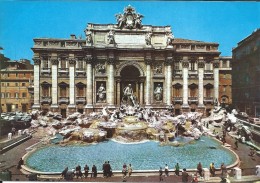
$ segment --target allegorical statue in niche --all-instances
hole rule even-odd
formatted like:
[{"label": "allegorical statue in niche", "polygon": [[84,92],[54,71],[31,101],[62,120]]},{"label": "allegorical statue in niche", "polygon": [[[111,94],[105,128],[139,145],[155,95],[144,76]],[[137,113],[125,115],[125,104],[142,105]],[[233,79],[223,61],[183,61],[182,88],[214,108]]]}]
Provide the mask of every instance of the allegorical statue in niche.
[{"label": "allegorical statue in niche", "polygon": [[129,105],[134,106],[136,105],[136,98],[133,93],[133,90],[131,84],[127,84],[129,85],[127,86],[123,89],[123,92],[122,103],[125,103]]},{"label": "allegorical statue in niche", "polygon": [[154,91],[154,99],[157,101],[161,101],[162,99],[162,93],[163,89],[160,84],[158,84]]},{"label": "allegorical statue in niche", "polygon": [[105,101],[106,97],[106,90],[104,86],[103,87],[103,83],[101,83],[101,84],[97,91],[97,101],[100,102],[101,102]]},{"label": "allegorical statue in niche", "polygon": [[92,44],[93,43],[92,34],[90,31],[87,31],[86,34],[86,42],[90,44]]},{"label": "allegorical statue in niche", "polygon": [[150,46],[151,44],[151,39],[152,33],[150,32],[148,33],[147,33],[145,37],[146,45]]},{"label": "allegorical statue in niche", "polygon": [[110,30],[107,36],[108,44],[115,44],[114,33],[112,30]]}]

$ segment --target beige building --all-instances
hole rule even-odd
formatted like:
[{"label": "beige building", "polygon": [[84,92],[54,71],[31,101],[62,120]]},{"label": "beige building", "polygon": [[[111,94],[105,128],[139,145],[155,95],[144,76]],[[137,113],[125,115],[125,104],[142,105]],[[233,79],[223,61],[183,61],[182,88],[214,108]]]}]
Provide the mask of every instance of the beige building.
[{"label": "beige building", "polygon": [[30,85],[32,85],[33,75],[33,65],[31,65],[29,60],[22,59],[19,61],[9,61],[5,62],[5,68],[1,69],[1,104],[1,111],[4,112],[13,112],[17,111],[28,112],[31,108],[33,95],[29,91]]},{"label": "beige building", "polygon": [[34,108],[39,109],[43,109],[61,112],[63,116],[75,111],[84,112],[89,112],[95,110],[100,110],[104,105],[114,109],[122,104],[140,105],[142,107],[150,107],[160,109],[165,109],[172,104],[176,114],[186,111],[209,111],[212,107],[215,99],[219,98],[219,52],[217,43],[212,43],[178,38],[174,38],[173,33],[170,26],[160,26],[142,25],[142,20],[143,16],[135,11],[133,7],[129,6],[125,8],[123,13],[116,15],[117,24],[95,24],[89,23],[85,31],[86,39],[78,39],[72,34],[70,39],[38,38],[34,38],[34,45],[32,49],[34,53]]},{"label": "beige building", "polygon": [[225,56],[227,57],[222,56],[221,58],[220,56],[219,73],[219,102],[226,105],[231,105],[232,103],[232,57]]}]

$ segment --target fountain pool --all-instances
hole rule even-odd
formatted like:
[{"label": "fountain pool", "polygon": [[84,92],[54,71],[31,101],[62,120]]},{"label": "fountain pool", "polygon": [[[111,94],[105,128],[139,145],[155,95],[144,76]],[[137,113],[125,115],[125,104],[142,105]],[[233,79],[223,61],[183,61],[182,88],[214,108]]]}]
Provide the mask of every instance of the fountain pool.
[{"label": "fountain pool", "polygon": [[164,167],[167,162],[171,170],[178,161],[181,168],[196,169],[198,162],[202,163],[203,167],[208,167],[211,162],[215,162],[215,167],[218,169],[223,161],[227,165],[235,164],[236,158],[234,153],[222,147],[220,143],[212,138],[203,136],[200,140],[198,140],[184,146],[175,147],[173,146],[161,146],[159,142],[152,141],[136,144],[122,144],[111,140],[91,145],[70,145],[63,147],[55,145],[48,146],[37,150],[28,155],[25,159],[26,165],[31,169],[43,172],[60,172],[67,166],[71,169],[79,165],[83,168],[87,163],[90,168],[95,164],[100,172],[102,169],[102,165],[105,161],[109,161],[113,170],[121,170],[123,163],[132,164],[134,170],[158,170],[160,166]]}]

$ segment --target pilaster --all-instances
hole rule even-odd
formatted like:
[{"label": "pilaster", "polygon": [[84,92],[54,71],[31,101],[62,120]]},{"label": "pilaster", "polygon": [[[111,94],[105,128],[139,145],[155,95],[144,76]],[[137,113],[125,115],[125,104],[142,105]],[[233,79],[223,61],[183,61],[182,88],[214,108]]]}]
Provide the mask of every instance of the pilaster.
[{"label": "pilaster", "polygon": [[172,68],[173,58],[171,57],[167,57],[165,61],[166,73],[165,77],[166,75],[166,105],[169,106],[171,105],[171,100],[172,96],[171,92],[172,78]]}]

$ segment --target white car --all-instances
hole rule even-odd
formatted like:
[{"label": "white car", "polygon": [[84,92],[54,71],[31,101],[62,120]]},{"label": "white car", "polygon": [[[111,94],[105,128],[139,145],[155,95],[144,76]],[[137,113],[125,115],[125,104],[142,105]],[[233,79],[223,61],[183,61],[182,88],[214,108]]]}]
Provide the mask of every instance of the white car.
[{"label": "white car", "polygon": [[253,124],[260,125],[260,118],[250,118],[250,122]]}]

